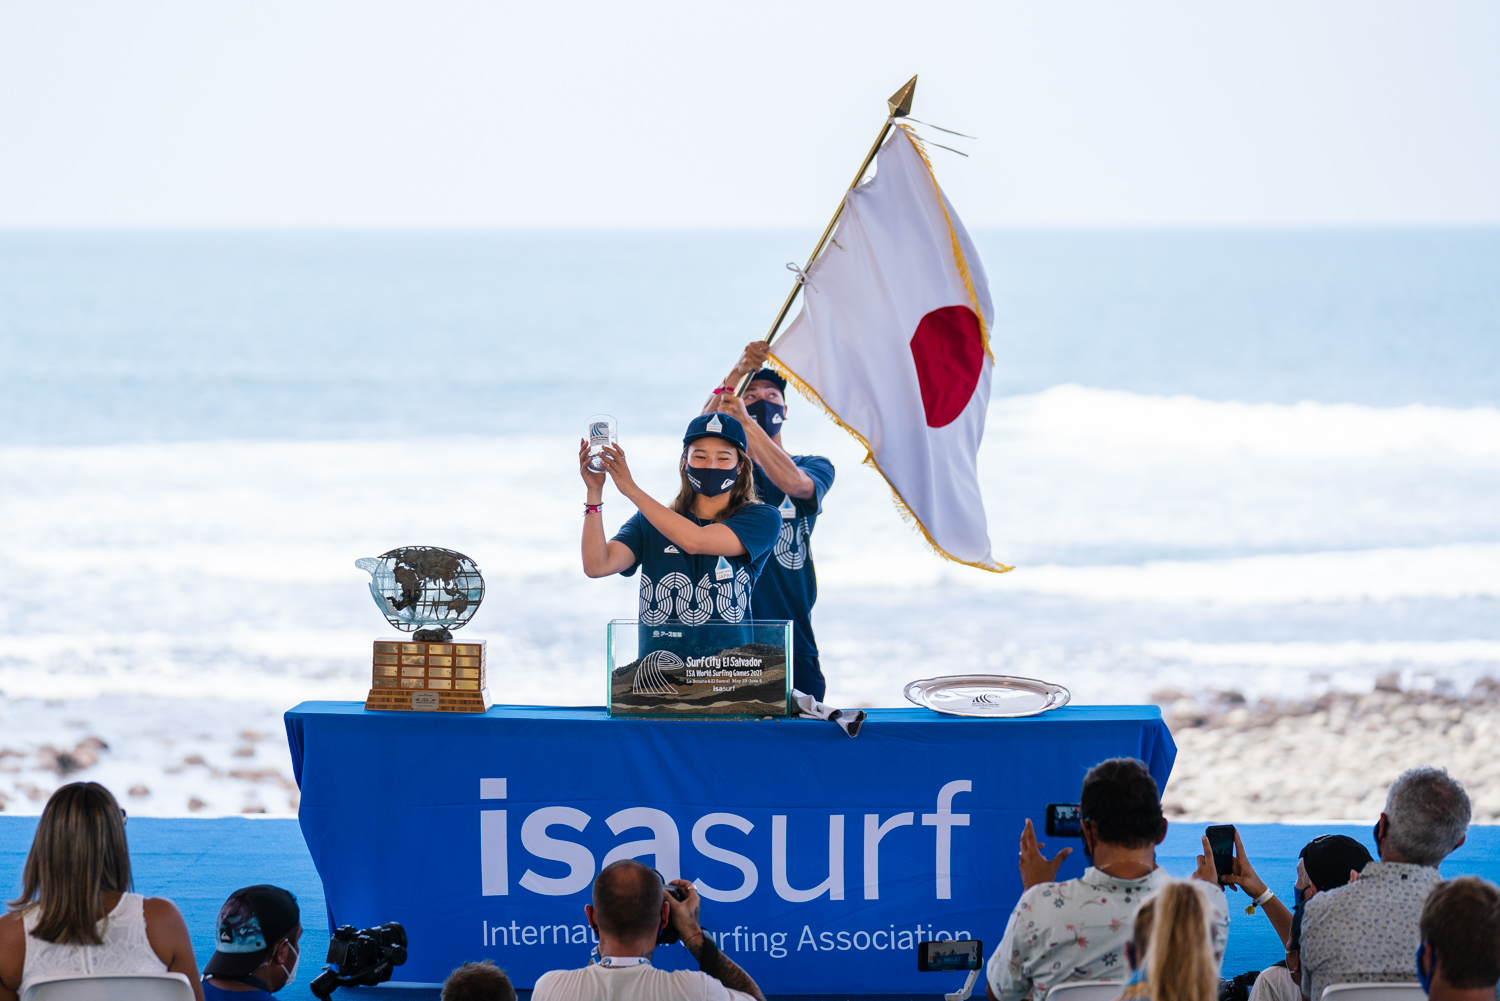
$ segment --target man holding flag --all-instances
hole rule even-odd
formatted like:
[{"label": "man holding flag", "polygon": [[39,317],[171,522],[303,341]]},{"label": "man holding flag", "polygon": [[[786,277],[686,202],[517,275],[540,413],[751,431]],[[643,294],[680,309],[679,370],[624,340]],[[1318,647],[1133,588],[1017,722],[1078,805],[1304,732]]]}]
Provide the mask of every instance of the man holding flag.
[{"label": "man holding flag", "polygon": [[[751,608],[755,619],[788,619],[794,624],[793,688],[822,702],[826,688],[811,622],[811,612],[818,593],[809,539],[821,510],[821,500],[836,476],[832,462],[821,456],[790,455],[782,445],[782,430],[787,410],[785,396],[786,380],[773,370],[762,367],[771,349],[764,340],[752,342],[703,411],[717,410],[737,418],[745,429],[754,469],[755,490],[761,501],[778,509],[781,518],[779,538],[752,593]],[[733,393],[741,378],[754,373],[742,396]]]}]

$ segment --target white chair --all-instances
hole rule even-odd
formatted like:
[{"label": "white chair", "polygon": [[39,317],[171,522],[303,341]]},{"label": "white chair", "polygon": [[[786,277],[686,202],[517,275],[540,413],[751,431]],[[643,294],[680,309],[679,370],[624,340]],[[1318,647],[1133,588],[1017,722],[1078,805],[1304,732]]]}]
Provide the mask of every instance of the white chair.
[{"label": "white chair", "polygon": [[21,1001],[195,1001],[195,996],[186,974],[172,972],[128,975],[72,976],[40,979],[32,983],[21,996]]},{"label": "white chair", "polygon": [[1047,1001],[1117,1001],[1125,987],[1124,981],[1078,981],[1054,985],[1047,992]]},{"label": "white chair", "polygon": [[1382,983],[1339,983],[1326,986],[1322,996],[1323,1001],[1425,1001],[1426,995],[1417,982],[1384,982]]}]

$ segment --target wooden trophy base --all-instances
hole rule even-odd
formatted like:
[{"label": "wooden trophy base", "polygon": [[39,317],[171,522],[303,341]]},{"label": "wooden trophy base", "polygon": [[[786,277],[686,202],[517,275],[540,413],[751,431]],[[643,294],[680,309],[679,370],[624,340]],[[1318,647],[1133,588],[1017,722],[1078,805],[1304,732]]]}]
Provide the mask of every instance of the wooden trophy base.
[{"label": "wooden trophy base", "polygon": [[366,710],[484,713],[491,705],[487,687],[485,641],[459,643],[413,642],[402,638],[374,641],[371,686],[365,705]]}]

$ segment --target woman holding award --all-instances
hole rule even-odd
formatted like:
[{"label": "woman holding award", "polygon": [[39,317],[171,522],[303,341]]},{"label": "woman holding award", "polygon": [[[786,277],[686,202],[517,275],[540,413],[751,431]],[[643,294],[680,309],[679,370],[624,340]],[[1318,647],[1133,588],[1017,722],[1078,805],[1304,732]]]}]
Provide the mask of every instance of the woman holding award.
[{"label": "woman holding award", "polygon": [[[640,572],[639,617],[644,626],[672,621],[693,625],[748,622],[752,617],[751,592],[779,536],[781,518],[776,509],[757,500],[744,427],[730,414],[708,413],[693,419],[688,428],[679,465],[681,487],[669,507],[648,496],[632,478],[623,449],[607,444],[592,458],[587,441],[580,443],[580,471],[587,487],[582,538],[583,570],[591,578]],[[612,539],[606,541],[601,510],[605,475],[638,510]],[[603,470],[592,469],[591,458],[596,460]]]}]

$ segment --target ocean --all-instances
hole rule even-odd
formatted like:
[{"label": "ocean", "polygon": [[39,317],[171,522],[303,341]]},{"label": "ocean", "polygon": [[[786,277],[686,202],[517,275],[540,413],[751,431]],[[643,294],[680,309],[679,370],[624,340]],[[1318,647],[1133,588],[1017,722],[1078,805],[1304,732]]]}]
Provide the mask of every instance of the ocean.
[{"label": "ocean", "polygon": [[[579,570],[576,447],[586,415],[612,413],[639,480],[660,497],[675,489],[676,437],[747,341],[762,335],[814,233],[0,234],[0,793],[0,810],[34,813],[59,781],[98,777],[145,814],[290,813],[296,804],[279,713],[305,698],[363,699],[371,640],[389,633],[352,562],[407,543],[448,546],[475,558],[489,586],[482,608],[461,635],[489,641],[491,695],[498,703],[601,704],[604,622],[634,615],[634,580],[587,581]],[[1065,684],[1079,703],[1144,702],[1175,692],[1237,691],[1252,699],[1368,689],[1386,674],[1411,687],[1458,691],[1500,670],[1500,231],[977,232],[996,305],[994,395],[980,465],[996,558],[1017,568],[999,576],[938,560],[903,522],[855,443],[801,398],[791,399],[785,438],[794,451],[829,455],[839,472],[813,540],[821,592],[815,622],[832,705],[900,705],[905,682],[944,673],[1011,672]],[[633,508],[607,492],[606,527],[622,524]]]}]

